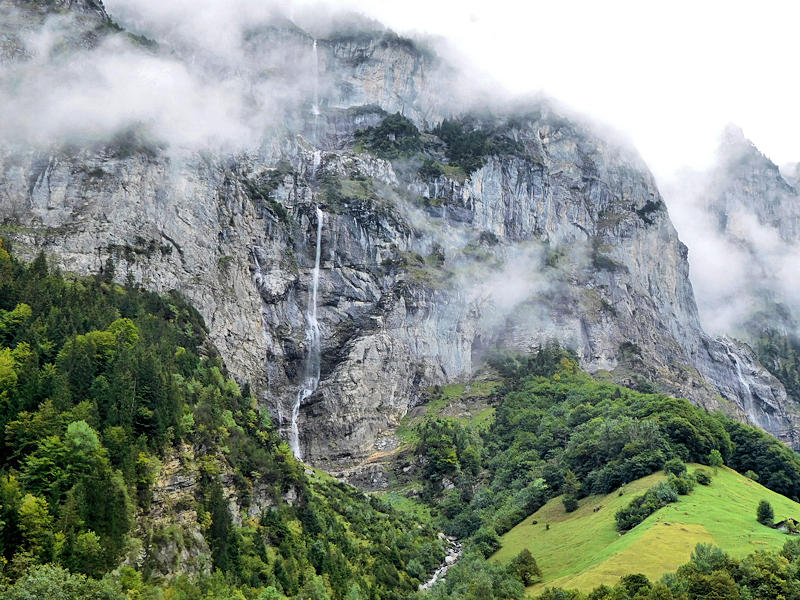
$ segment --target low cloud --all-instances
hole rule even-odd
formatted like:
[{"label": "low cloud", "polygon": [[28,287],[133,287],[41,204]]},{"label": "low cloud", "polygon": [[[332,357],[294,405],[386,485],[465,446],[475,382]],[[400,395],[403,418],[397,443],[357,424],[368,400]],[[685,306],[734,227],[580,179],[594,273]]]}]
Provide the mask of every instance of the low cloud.
[{"label": "low cloud", "polygon": [[[798,203],[798,196],[786,190],[766,197],[745,195],[750,186],[737,187],[736,178],[751,176],[742,166],[720,166],[706,173],[683,172],[664,187],[664,194],[673,220],[682,240],[689,248],[690,275],[703,325],[712,334],[745,335],[743,328],[756,312],[773,303],[778,303],[789,309],[797,319],[800,313],[800,240],[785,239],[774,223],[765,222],[757,216],[759,203],[780,214],[780,207]],[[726,192],[731,198],[724,213],[720,212],[718,200]]]}]

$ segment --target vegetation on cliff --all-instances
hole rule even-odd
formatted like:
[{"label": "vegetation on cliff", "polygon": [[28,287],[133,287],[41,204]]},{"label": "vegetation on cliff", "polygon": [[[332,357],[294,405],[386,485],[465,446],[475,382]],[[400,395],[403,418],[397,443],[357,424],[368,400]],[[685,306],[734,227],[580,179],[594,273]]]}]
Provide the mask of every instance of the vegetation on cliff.
[{"label": "vegetation on cliff", "polygon": [[[50,267],[42,255],[29,265],[21,264],[0,246],[0,579],[6,597],[61,597],[46,590],[70,590],[69,598],[276,598],[299,595],[305,598],[403,598],[412,593],[441,560],[443,550],[434,530],[380,501],[324,475],[308,471],[296,461],[249,390],[228,378],[198,313],[178,294],[159,296],[134,286],[113,284],[113,264],[107,262],[103,276],[73,279]],[[192,506],[170,508],[196,515],[195,527],[205,539],[211,567],[196,576],[157,581],[154,574],[160,544],[174,543],[180,532],[153,531],[148,511],[163,462],[186,447],[192,448],[197,464]],[[262,510],[247,510],[259,502]]]}]

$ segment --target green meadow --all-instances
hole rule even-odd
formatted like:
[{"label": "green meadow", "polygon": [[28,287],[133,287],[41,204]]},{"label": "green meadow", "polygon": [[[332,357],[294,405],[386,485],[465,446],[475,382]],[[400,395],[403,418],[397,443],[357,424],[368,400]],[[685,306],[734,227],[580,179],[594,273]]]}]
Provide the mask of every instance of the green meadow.
[{"label": "green meadow", "polygon": [[[608,495],[583,498],[575,512],[566,514],[560,496],[552,500],[501,537],[502,547],[491,557],[494,562],[507,563],[524,548],[529,548],[542,570],[543,581],[527,589],[535,594],[547,587],[573,588],[586,592],[601,584],[614,585],[625,573],[643,573],[653,580],[687,562],[696,543],[712,543],[735,557],[742,557],[758,549],[778,550],[790,536],[782,532],[759,524],[756,519],[756,509],[760,500],[766,499],[773,505],[776,523],[788,517],[800,518],[800,504],[770,490],[726,467],[718,469],[710,486],[697,485],[691,494],[659,510],[623,536],[615,528],[615,513],[666,476],[658,473],[637,480]],[[689,465],[690,473],[698,465]]]}]

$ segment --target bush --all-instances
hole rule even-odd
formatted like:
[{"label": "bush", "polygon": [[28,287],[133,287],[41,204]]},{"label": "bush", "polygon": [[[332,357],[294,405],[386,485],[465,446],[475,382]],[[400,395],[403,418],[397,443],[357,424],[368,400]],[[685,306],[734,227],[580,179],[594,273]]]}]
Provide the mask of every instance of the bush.
[{"label": "bush", "polygon": [[724,464],[723,458],[719,450],[714,449],[710,452],[709,456],[708,461],[709,466],[713,467],[715,471]]},{"label": "bush", "polygon": [[622,532],[627,531],[633,528],[659,509],[671,503],[677,502],[678,498],[678,494],[674,487],[665,482],[661,482],[642,495],[633,499],[628,506],[618,511],[615,515],[618,530]]},{"label": "bush", "polygon": [[563,496],[562,501],[566,512],[569,513],[574,512],[578,507],[578,499],[572,494]]},{"label": "bush", "polygon": [[422,148],[422,143],[419,130],[410,120],[400,114],[388,115],[378,126],[356,131],[355,138],[366,149],[383,158],[393,159],[405,155],[412,154]]},{"label": "bush", "polygon": [[91,579],[79,574],[73,574],[63,568],[48,564],[32,568],[13,585],[0,592],[5,600],[31,600],[35,598],[82,600],[124,600],[125,596],[120,590],[114,588],[107,582],[101,582]]},{"label": "bush", "polygon": [[758,482],[759,480],[758,474],[756,473],[752,470],[747,470],[745,473],[745,477],[752,480],[753,481]]},{"label": "bush", "polygon": [[674,458],[667,461],[664,466],[664,473],[675,475],[677,477],[681,477],[687,472],[686,465],[680,458]]},{"label": "bush", "polygon": [[710,473],[706,470],[702,469],[698,469],[694,472],[694,476],[697,482],[698,483],[705,486],[710,485],[712,481],[712,477]]},{"label": "bush", "polygon": [[487,558],[501,547],[501,542],[494,528],[490,526],[485,526],[478,530],[472,539],[474,546],[483,556]]},{"label": "bush", "polygon": [[769,502],[765,500],[760,500],[757,510],[757,521],[763,525],[771,526],[773,524],[774,514],[773,508]]},{"label": "bush", "polygon": [[687,475],[684,477],[671,477],[668,482],[671,487],[680,495],[687,495],[694,489],[696,481],[691,475]]}]

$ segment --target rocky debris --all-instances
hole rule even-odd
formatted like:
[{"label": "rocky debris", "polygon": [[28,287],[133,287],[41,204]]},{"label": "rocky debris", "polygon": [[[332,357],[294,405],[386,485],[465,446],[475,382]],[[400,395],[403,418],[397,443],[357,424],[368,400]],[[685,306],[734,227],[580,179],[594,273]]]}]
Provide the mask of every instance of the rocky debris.
[{"label": "rocky debris", "polygon": [[444,580],[448,570],[459,560],[463,551],[462,545],[455,538],[447,537],[440,533],[441,539],[446,539],[448,543],[448,550],[444,560],[427,582],[419,585],[419,590],[429,590],[437,583]]}]

